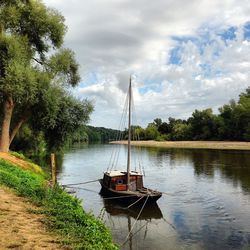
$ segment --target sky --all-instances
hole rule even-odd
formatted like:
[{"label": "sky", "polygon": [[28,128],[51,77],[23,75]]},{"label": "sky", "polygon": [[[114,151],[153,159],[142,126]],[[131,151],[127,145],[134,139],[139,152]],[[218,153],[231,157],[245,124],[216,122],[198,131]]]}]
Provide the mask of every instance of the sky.
[{"label": "sky", "polygon": [[127,90],[130,75],[132,75],[132,81],[137,125],[145,127],[156,118],[161,118],[164,122],[170,117],[185,119],[191,116],[195,109],[201,110],[212,107],[214,113],[218,113],[218,108],[227,103],[232,99],[237,100],[239,96],[250,84],[250,0],[154,0],[73,0],[69,1],[61,0],[44,0],[45,5],[55,8],[65,17],[65,23],[68,27],[64,46],[72,49],[80,66],[81,80],[79,85],[73,92],[79,98],[92,100],[96,110],[92,113],[90,124],[94,126],[100,126],[108,128],[118,128]]}]

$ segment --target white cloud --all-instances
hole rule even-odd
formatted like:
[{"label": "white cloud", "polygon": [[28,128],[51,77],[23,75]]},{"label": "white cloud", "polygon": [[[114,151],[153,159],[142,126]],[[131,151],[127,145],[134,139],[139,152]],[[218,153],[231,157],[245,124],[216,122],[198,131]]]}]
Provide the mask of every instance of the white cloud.
[{"label": "white cloud", "polygon": [[[211,107],[215,109],[234,98],[248,86],[250,78],[249,68],[250,64],[250,42],[244,39],[242,25],[249,21],[250,5],[249,0],[212,0],[191,1],[181,0],[177,1],[169,0],[148,1],[144,0],[87,0],[83,1],[77,0],[70,1],[54,0],[45,0],[46,5],[57,8],[65,17],[68,31],[64,45],[73,49],[81,66],[81,72],[84,85],[78,91],[82,96],[92,98],[95,102],[95,111],[92,117],[92,123],[97,126],[116,127],[119,117],[118,113],[124,98],[129,76],[132,72],[136,77],[134,81],[135,102],[138,112],[138,121],[141,125],[145,125],[157,117],[166,119],[170,116],[181,118],[186,118],[196,109]],[[238,27],[236,38],[225,43],[219,33],[231,26]],[[169,64],[170,51],[177,46],[181,47],[181,65]],[[196,39],[183,42],[177,40],[172,37],[189,36]],[[97,77],[90,84],[85,79],[94,72]],[[199,52],[202,46],[203,53]]]}]

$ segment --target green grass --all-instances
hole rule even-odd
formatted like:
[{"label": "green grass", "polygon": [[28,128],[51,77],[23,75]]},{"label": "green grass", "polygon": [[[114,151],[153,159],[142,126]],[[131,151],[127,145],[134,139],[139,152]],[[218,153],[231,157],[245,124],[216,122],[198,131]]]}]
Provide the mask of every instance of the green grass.
[{"label": "green grass", "polygon": [[14,152],[16,151],[11,151],[10,154],[20,159],[29,161],[29,159],[25,157],[22,153]]},{"label": "green grass", "polygon": [[80,200],[66,193],[62,188],[58,186],[51,188],[47,185],[47,181],[44,179],[44,175],[38,174],[28,170],[21,169],[3,160],[0,160],[0,184],[7,186],[15,190],[17,194],[28,198],[36,204],[40,206],[42,213],[46,214],[46,223],[50,228],[54,230],[63,237],[62,243],[70,246],[74,249],[106,249],[104,250],[113,249],[118,249],[118,247],[112,243],[111,235],[109,231],[103,223],[91,214],[85,212],[82,207]]}]

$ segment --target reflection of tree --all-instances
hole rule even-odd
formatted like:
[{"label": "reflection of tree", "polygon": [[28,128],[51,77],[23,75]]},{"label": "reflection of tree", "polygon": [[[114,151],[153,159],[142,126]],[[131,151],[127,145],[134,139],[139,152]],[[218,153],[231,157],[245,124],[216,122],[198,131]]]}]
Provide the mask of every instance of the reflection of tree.
[{"label": "reflection of tree", "polygon": [[150,158],[150,160],[154,161],[157,166],[162,166],[162,163],[167,160],[171,167],[185,165],[183,164],[193,165],[194,169],[194,173],[198,176],[203,175],[212,178],[214,177],[214,173],[217,169],[222,177],[229,180],[233,181],[233,184],[236,185],[240,184],[245,192],[250,193],[250,156],[248,151],[215,150],[195,149],[175,149],[153,148],[144,148],[147,152]]},{"label": "reflection of tree", "polygon": [[[216,250],[227,249],[241,249],[248,244],[248,240],[250,236],[250,233],[246,232],[240,231],[233,227],[223,227],[223,230],[221,230],[221,226],[218,222],[213,223],[209,222],[205,225],[201,226],[198,230],[193,228],[193,224],[189,225],[188,216],[182,211],[177,210],[174,214],[174,225],[178,234],[180,240],[187,242],[200,243],[202,239],[202,249],[207,250],[211,249]],[[209,218],[212,220],[215,218],[211,217]],[[248,249],[247,247],[243,249]]]},{"label": "reflection of tree", "polygon": [[234,185],[240,184],[243,190],[250,193],[250,158],[248,152],[240,151],[234,151],[212,150],[201,150],[201,152],[198,151],[192,154],[192,158],[194,165],[195,173],[198,175],[204,174],[205,175],[213,175],[214,171],[218,169],[224,179],[229,179],[233,181]]},{"label": "reflection of tree", "polygon": [[194,167],[194,171],[196,175],[205,175],[210,177],[214,177],[214,174],[216,162],[218,159],[216,151],[212,152],[208,150],[195,150],[194,152],[190,152],[190,156],[192,160]]}]

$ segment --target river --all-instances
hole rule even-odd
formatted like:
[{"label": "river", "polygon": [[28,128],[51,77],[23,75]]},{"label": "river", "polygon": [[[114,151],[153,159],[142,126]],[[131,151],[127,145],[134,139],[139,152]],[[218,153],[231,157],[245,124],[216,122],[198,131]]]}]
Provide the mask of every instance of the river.
[{"label": "river", "polygon": [[[103,199],[99,194],[100,185],[97,181],[83,185],[75,186],[71,189],[82,201],[84,209],[100,217],[111,230],[114,241],[124,249],[152,249],[156,250],[179,249],[197,250],[204,249],[218,250],[229,249],[250,249],[250,153],[246,151],[205,150],[144,148],[133,147],[133,154],[140,158],[145,170],[144,186],[164,192],[163,196],[157,201],[158,206],[151,207],[144,210],[136,223],[135,222],[140,209],[126,209],[113,201]],[[120,157],[122,161],[121,166],[125,166],[126,152],[125,145],[94,144],[96,145],[75,146],[65,154],[58,175],[59,183],[64,184],[85,182],[101,178],[109,163],[113,150],[119,148],[121,152]]]}]

